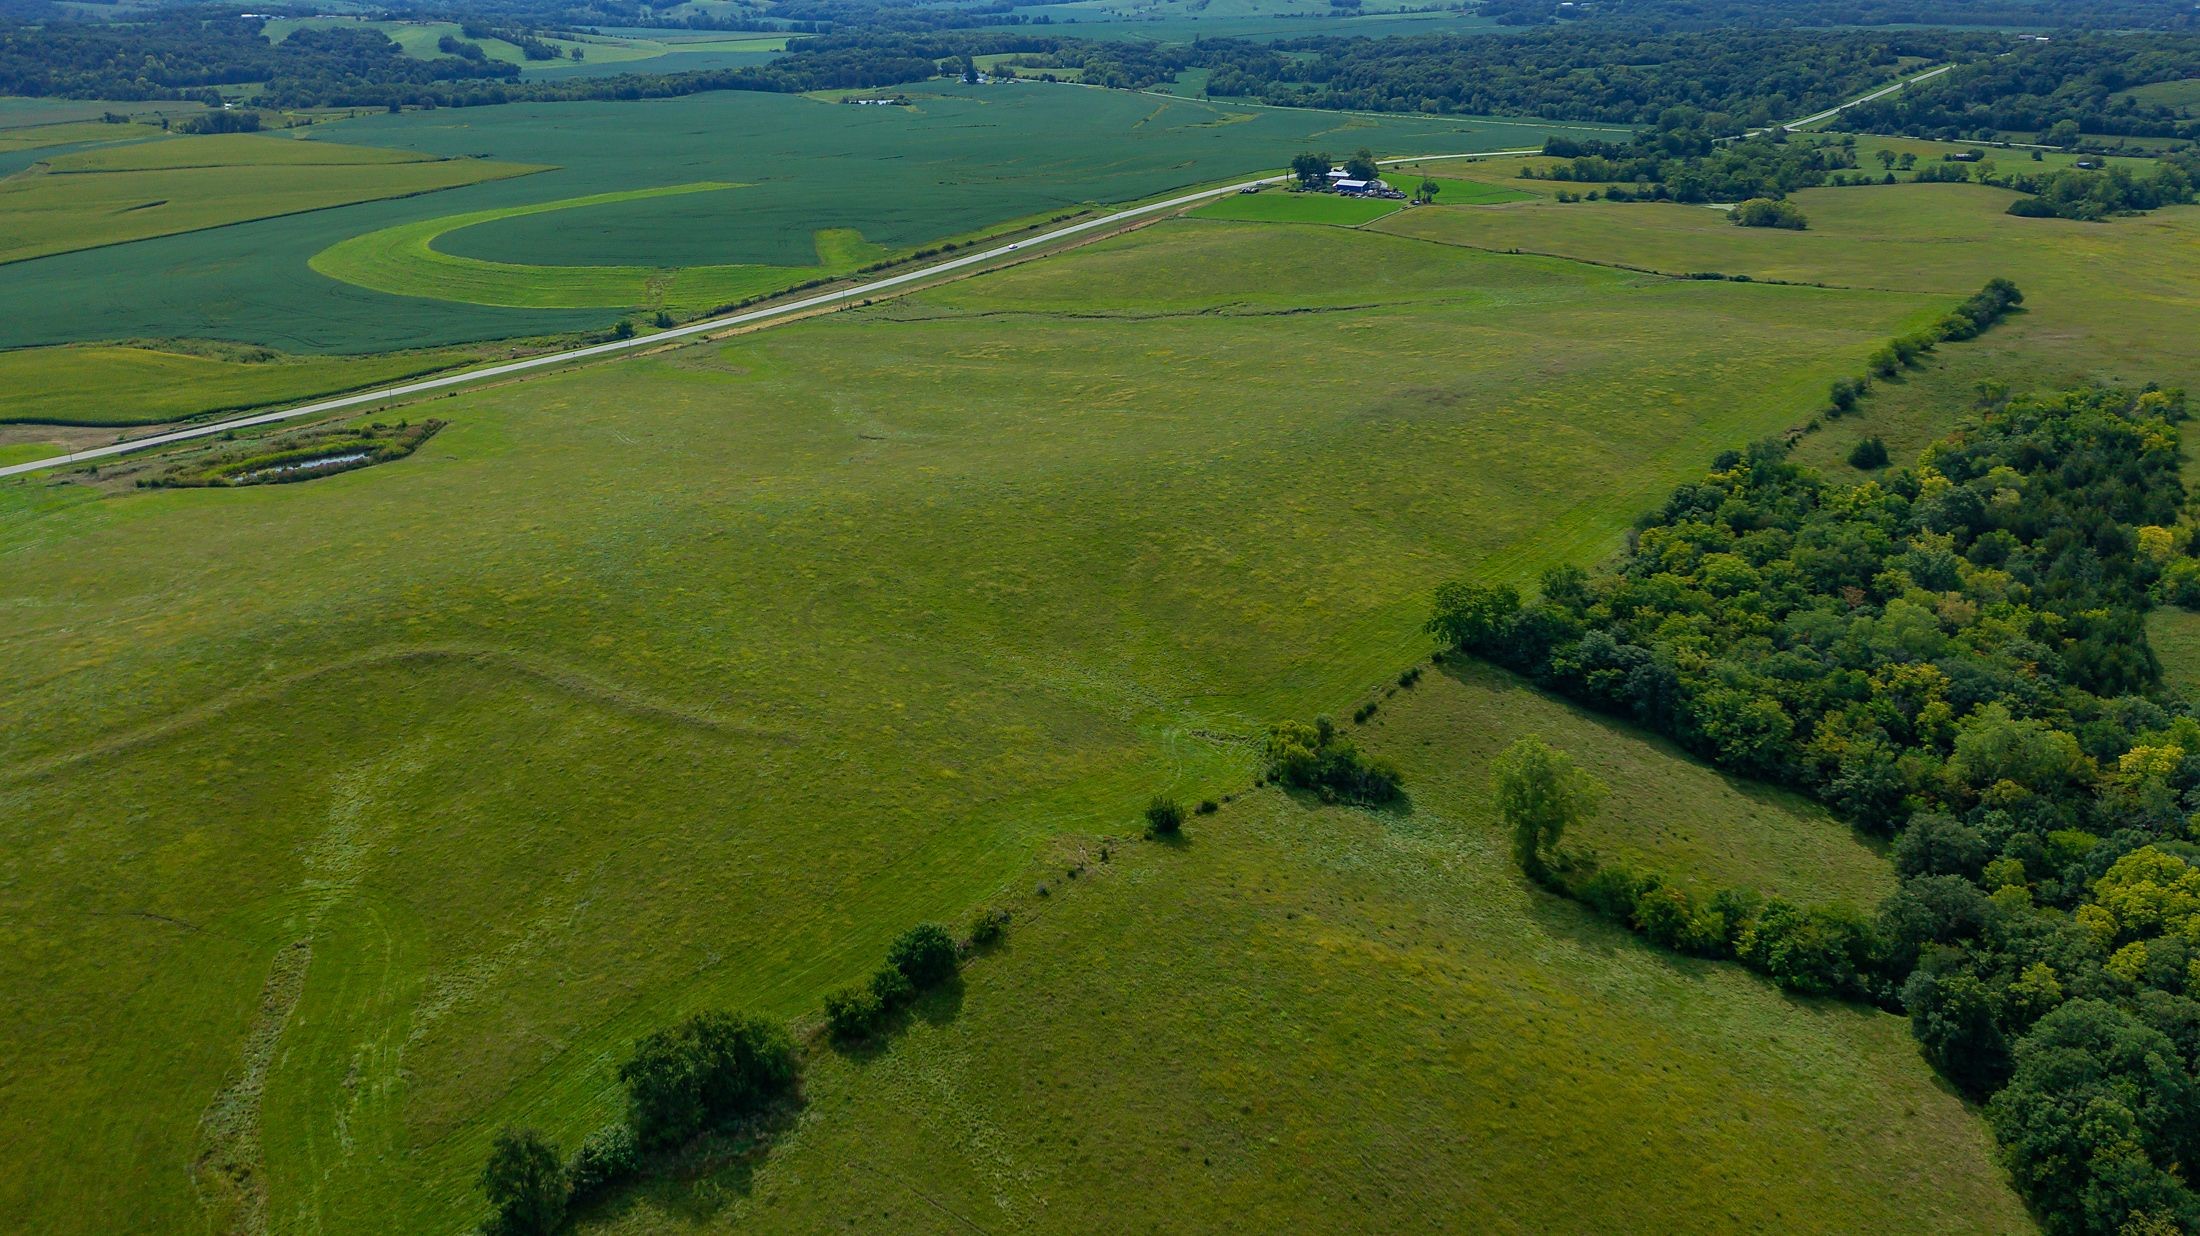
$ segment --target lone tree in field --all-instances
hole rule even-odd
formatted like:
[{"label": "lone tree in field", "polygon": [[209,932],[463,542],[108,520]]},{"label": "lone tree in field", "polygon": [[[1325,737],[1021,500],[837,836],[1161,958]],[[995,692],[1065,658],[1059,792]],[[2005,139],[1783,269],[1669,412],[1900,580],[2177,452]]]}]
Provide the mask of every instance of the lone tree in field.
[{"label": "lone tree in field", "polygon": [[1551,873],[1544,856],[1554,851],[1567,827],[1594,814],[1603,795],[1604,786],[1576,767],[1568,755],[1531,736],[1516,741],[1495,763],[1492,784],[1499,812],[1512,832],[1514,857],[1524,872],[1541,884]]},{"label": "lone tree in field", "polygon": [[1291,169],[1303,188],[1316,188],[1321,186],[1331,165],[1327,153],[1309,153],[1301,153],[1292,160]]},{"label": "lone tree in field", "polygon": [[506,1129],[496,1137],[480,1178],[481,1189],[496,1211],[482,1229],[489,1236],[550,1236],[564,1219],[569,1186],[564,1165],[556,1149],[540,1134],[532,1130]]},{"label": "lone tree in field", "polygon": [[1432,177],[1424,176],[1417,189],[1416,200],[1423,203],[1430,203],[1434,201],[1441,188],[1441,183]]}]

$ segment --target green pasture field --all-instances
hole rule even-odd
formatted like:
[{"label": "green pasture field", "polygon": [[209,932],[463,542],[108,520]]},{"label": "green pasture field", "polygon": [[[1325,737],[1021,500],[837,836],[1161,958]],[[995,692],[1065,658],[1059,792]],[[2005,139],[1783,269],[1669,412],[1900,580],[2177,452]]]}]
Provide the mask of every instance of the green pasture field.
[{"label": "green pasture field", "polygon": [[[1064,839],[1123,832],[1156,791],[1195,800],[1248,786],[1267,722],[1341,710],[1424,654],[1427,590],[1459,571],[1509,581],[1611,553],[1636,514],[1726,446],[1780,431],[1883,338],[1943,312],[1947,296],[1683,281],[1346,229],[1174,221],[1057,257],[799,325],[422,403],[452,425],[406,461],[293,486],[134,492],[128,465],[92,486],[0,485],[0,699],[0,986],[41,996],[1,1007],[0,1226],[55,1232],[253,1222],[342,1232],[452,1230],[481,1217],[472,1182],[493,1131],[526,1122],[570,1144],[618,1109],[613,1069],[635,1038],[701,1006],[801,1015],[873,965],[894,932],[1018,891]],[[1521,892],[1477,814],[1438,817],[1494,738],[1425,750],[1397,741],[1430,815],[1289,814],[1266,799],[1194,827],[1188,853],[1125,855],[1124,902],[1076,909],[972,973],[965,1013],[939,1032],[1005,1034],[984,1086],[918,1067],[967,1057],[955,1036],[886,1051],[857,1077],[821,1063],[802,1137],[830,1142],[824,1158],[776,1154],[672,1201],[683,1222],[808,1230],[876,1191],[915,1154],[939,1163],[941,1192],[988,1180],[1043,1227],[1079,1227],[1084,1199],[1121,1197],[1134,1215],[1254,1213],[1321,1227],[1351,1184],[1388,1213],[1524,1215],[1523,1181],[1587,1210],[1602,1176],[1643,1183],[1690,1162],[1735,1226],[1831,1198],[1921,1225],[2003,1226],[1975,1128],[1938,1092],[1894,1019],[1786,1001],[1737,972],[1674,961]],[[1866,854],[1815,815],[1689,769],[1664,807],[1614,813],[1612,844],[1759,868],[1773,885],[1813,866],[1866,897]],[[1383,1196],[1386,1112],[1402,1138],[1473,1115],[1460,1141]],[[1662,783],[1669,750],[1613,730],[1615,780]],[[1518,1128],[1572,1130],[1590,1156],[1495,1154]],[[1673,1119],[1620,1135],[1560,1096]],[[854,1159],[833,1151],[899,1105],[901,1129]],[[1330,1134],[1296,1098],[1363,1095]],[[1507,705],[1502,716],[1590,735],[1594,721]],[[1246,1174],[1232,1190],[1199,1189],[1201,1155]],[[1079,1063],[1030,1078],[1015,1069],[1057,1051]],[[1795,1170],[1759,1173],[1736,1150],[1760,1150]],[[1089,1132],[1032,1123],[1111,1112]],[[1510,1065],[1490,1053],[1548,1031]]]},{"label": "green pasture field", "polygon": [[[1537,200],[1538,195],[1513,186],[1486,180],[1427,175],[1428,179],[1435,180],[1440,189],[1431,204],[1439,206],[1488,205]],[[1417,187],[1423,174],[1394,174],[1391,183],[1402,190],[1411,191]]]},{"label": "green pasture field", "polygon": [[1033,84],[994,88],[932,87],[911,108],[853,107],[788,96],[733,91],[653,101],[516,105],[370,115],[313,125],[313,140],[438,156],[557,166],[557,171],[0,266],[0,302],[40,305],[38,314],[0,315],[0,347],[137,338],[221,338],[299,353],[354,353],[606,328],[642,303],[586,309],[524,309],[386,294],[325,277],[308,265],[317,254],[353,236],[460,215],[707,181],[747,184],[732,192],[640,197],[598,207],[513,215],[440,236],[438,254],[525,266],[778,266],[787,285],[813,277],[819,232],[856,232],[888,253],[905,253],[1013,220],[1053,217],[1091,204],[1130,201],[1193,183],[1277,168],[1311,145],[1419,152],[1539,144],[1552,127],[1521,122],[1408,117],[1379,118],[1162,99],[1122,92]]},{"label": "green pasture field", "polygon": [[963,990],[875,1055],[824,1052],[808,1078],[806,1116],[746,1179],[731,1172],[658,1187],[577,1225],[589,1235],[884,1228],[919,1233],[1088,1230],[1095,1214],[1116,1231],[2027,1232],[2032,1226],[1996,1169],[1983,1125],[1918,1062],[1905,1020],[1848,1005],[1794,1000],[1734,967],[1676,959],[1529,888],[1513,868],[1487,795],[1488,756],[1523,733],[1538,733],[1597,766],[1620,803],[1645,791],[1657,813],[1747,850],[1722,872],[1772,888],[1791,878],[1874,896],[1890,881],[1884,863],[1811,814],[1795,816],[1642,739],[1479,672],[1461,681],[1439,672],[1387,704],[1361,740],[1401,761],[1413,791],[1409,812],[1373,813],[1310,806],[1261,790],[1189,823],[1182,846],[1060,844],[1001,899],[1014,915],[1006,946],[970,965]]},{"label": "green pasture field", "polygon": [[1971,404],[1976,382],[2000,381],[2019,391],[2099,383],[2200,387],[2200,354],[2173,342],[2200,337],[2200,207],[2181,206],[2095,224],[2007,216],[2012,192],[1964,183],[1808,189],[1792,196],[1811,224],[1806,232],[1736,228],[1719,211],[1675,204],[1542,203],[1489,212],[1411,211],[1383,220],[1374,229],[1486,249],[1554,254],[1678,273],[1707,271],[1862,288],[1889,288],[1958,298],[1996,276],[2012,278],[2026,294],[2025,311],[1969,344],[1941,348],[1928,368],[1879,385],[1862,415],[1834,421],[1802,443],[1801,459],[1822,466],[1838,466],[1857,437],[1881,435],[1898,458],[1906,458],[1949,429],[1954,415]]},{"label": "green pasture field", "polygon": [[161,136],[162,132],[157,126],[134,123],[110,124],[99,121],[73,121],[55,124],[0,129],[0,154],[74,144],[139,141]]},{"label": "green pasture field", "polygon": [[2140,103],[2170,107],[2189,117],[2200,112],[2200,77],[2153,83],[2124,90],[2111,97],[2114,101],[2128,98]]},{"label": "green pasture field", "polygon": [[1069,3],[1048,6],[1046,12],[1065,37],[1108,40],[1142,40],[1166,43],[1189,42],[1199,38],[1238,38],[1265,40],[1331,35],[1343,37],[1391,37],[1433,34],[1469,34],[1503,29],[1494,22],[1473,13],[1458,11],[1406,13],[1404,4],[1369,4],[1356,14],[1340,14],[1326,4],[1292,0],[1073,0]]},{"label": "green pasture field", "polygon": [[444,253],[435,242],[461,229],[526,215],[562,210],[584,210],[647,198],[702,192],[722,194],[745,186],[705,182],[476,212],[393,227],[346,240],[315,256],[311,264],[317,272],[352,284],[394,294],[525,308],[575,308],[643,305],[693,314],[772,291],[807,278],[846,274],[885,255],[881,247],[866,244],[852,228],[821,231],[814,236],[816,264],[805,269],[766,265],[700,266],[679,268],[624,266],[550,266],[488,261]]},{"label": "green pasture field", "polygon": [[[1860,171],[1878,174],[1884,170],[1876,157],[1877,150],[1885,149],[1897,154],[1909,153],[1917,156],[1920,164],[1941,161],[1944,155],[1977,149],[2003,173],[2072,168],[2079,159],[2102,161],[2148,175],[2155,165],[2151,159],[2123,156],[2100,156],[2049,149],[2039,150],[2041,159],[2034,161],[2032,149],[2025,147],[2001,147],[1988,143],[1945,142],[1903,137],[1858,134],[1856,148]],[[1897,179],[1910,180],[1916,173],[1896,171]]]},{"label": "green pasture field", "polygon": [[2190,698],[2200,693],[2200,614],[2170,606],[2161,606],[2148,614],[2147,634],[2149,643],[2162,663],[2165,682]]},{"label": "green pasture field", "polygon": [[0,424],[134,425],[163,423],[212,412],[251,408],[396,381],[480,359],[477,349],[449,349],[355,357],[274,357],[235,347],[209,346],[191,352],[152,346],[81,345],[0,352]]},{"label": "green pasture field", "polygon": [[384,149],[292,140],[284,137],[236,134],[173,138],[65,153],[0,181],[0,264],[370,200],[412,195],[535,172],[541,168],[478,159],[432,158]]},{"label": "green pasture field", "polygon": [[[441,38],[450,37],[478,44],[490,59],[523,66],[527,77],[624,72],[669,73],[767,62],[785,50],[787,35],[660,31],[621,34],[539,35],[542,40],[560,49],[569,58],[530,62],[517,44],[500,38],[467,39],[459,23],[320,15],[298,18],[275,18],[265,24],[268,39],[278,43],[300,28],[361,27],[379,30],[401,46],[405,55],[420,59],[435,59],[447,55],[439,48]],[[584,59],[569,59],[576,49]]]},{"label": "green pasture field", "polygon": [[1235,194],[1215,200],[1190,212],[1195,218],[1252,222],[1290,222],[1358,226],[1380,218],[1401,208],[1405,203],[1393,200],[1344,197],[1326,193],[1292,192],[1279,188],[1270,188],[1256,194]]},{"label": "green pasture field", "polygon": [[206,110],[201,103],[173,100],[129,101],[34,98],[0,95],[0,130],[78,122],[99,122],[105,113],[126,114],[140,121],[151,120],[155,125],[162,116],[179,119],[196,115]]}]

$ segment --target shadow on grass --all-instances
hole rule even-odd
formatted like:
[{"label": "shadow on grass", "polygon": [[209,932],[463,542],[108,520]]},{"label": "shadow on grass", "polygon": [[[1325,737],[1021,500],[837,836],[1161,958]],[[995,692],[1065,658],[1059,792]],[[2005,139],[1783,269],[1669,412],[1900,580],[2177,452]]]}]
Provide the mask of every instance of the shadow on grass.
[{"label": "shadow on grass", "polygon": [[642,1176],[570,1211],[566,1231],[582,1226],[621,1226],[644,1215],[669,1215],[695,1224],[715,1218],[728,1203],[752,1195],[757,1168],[768,1158],[772,1147],[796,1125],[805,1102],[798,1090],[758,1113],[704,1133],[682,1147],[649,1156]]},{"label": "shadow on grass", "polygon": [[[835,1054],[856,1064],[866,1064],[885,1054],[899,1037],[918,1022],[933,1027],[948,1025],[960,1015],[965,999],[965,984],[960,972],[919,993],[909,1002],[884,1015],[869,1034],[857,1039],[840,1038],[827,1034],[820,1040]],[[996,951],[1002,946],[994,945],[985,951]]]},{"label": "shadow on grass", "polygon": [[1515,694],[1539,699],[1564,710],[1572,719],[1616,737],[1632,740],[1716,776],[1728,790],[1756,806],[1789,814],[1801,810],[1819,812],[1848,828],[1854,839],[1881,857],[1888,857],[1890,840],[1843,820],[1816,799],[1803,791],[1733,773],[1696,755],[1666,735],[1633,720],[1596,710],[1507,669],[1454,650],[1430,668],[1462,687],[1500,695]]}]

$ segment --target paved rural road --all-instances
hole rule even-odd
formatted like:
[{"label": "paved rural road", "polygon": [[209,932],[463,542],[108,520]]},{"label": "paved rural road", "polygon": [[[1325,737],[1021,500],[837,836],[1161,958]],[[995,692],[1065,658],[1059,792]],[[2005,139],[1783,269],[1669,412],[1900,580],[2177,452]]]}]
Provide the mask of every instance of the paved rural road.
[{"label": "paved rural road", "polygon": [[[1848,109],[1879,99],[1913,85],[1943,74],[1953,69],[1955,64],[1947,64],[1893,83],[1857,98],[1820,112],[1789,122],[1779,127],[1790,129],[1800,128],[1832,117]],[[1754,135],[1768,130],[1750,130]]]},{"label": "paved rural road", "polygon": [[[1041,247],[1069,237],[1255,187],[1285,182],[1288,174],[1251,179],[1127,208],[1039,235],[900,274],[779,304],[703,320],[658,332],[435,377],[105,445],[58,456],[0,467],[0,478],[83,463],[255,426],[319,415],[505,377],[557,365],[651,347],[685,337],[790,317],[813,309],[858,299],[996,260],[1020,250]],[[1950,70],[1951,64],[1899,81],[1852,101],[1782,126],[1793,128],[1819,121]],[[1532,154],[1540,151],[1516,149],[1388,158],[1379,162],[1389,165],[1450,159]]]},{"label": "paved rural road", "polygon": [[[1255,187],[1287,181],[1289,176],[1280,174],[1197,191],[1161,201],[1127,208],[1038,235],[900,274],[779,304],[700,321],[646,335],[557,352],[124,441],[0,468],[0,477],[77,464],[260,425],[313,416],[515,375],[538,369],[655,346],[677,339],[796,315],[812,309],[858,299],[1002,258],[1018,251],[1045,246],[1076,235]],[[1535,154],[1537,149],[1472,152],[1382,160],[1388,164],[1456,158]]]}]

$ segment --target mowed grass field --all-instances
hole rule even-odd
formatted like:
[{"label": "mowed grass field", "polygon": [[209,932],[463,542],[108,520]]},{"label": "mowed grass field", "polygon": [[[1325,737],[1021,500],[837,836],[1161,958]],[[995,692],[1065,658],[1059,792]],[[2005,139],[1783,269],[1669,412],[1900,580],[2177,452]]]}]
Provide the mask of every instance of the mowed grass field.
[{"label": "mowed grass field", "polygon": [[385,383],[466,363],[480,355],[473,349],[443,349],[352,357],[272,357],[249,350],[210,345],[189,352],[170,347],[90,345],[0,352],[0,424],[127,425],[158,424],[215,411],[240,409]]},{"label": "mowed grass field", "polygon": [[586,1233],[1091,1231],[1096,1215],[1110,1231],[1475,1232],[2027,1232],[2031,1224],[1995,1168],[1984,1126],[1920,1066],[1903,1019],[1834,1002],[1798,1001],[1736,968],[1677,959],[1533,890],[1516,875],[1487,793],[1490,755],[1531,732],[1569,749],[1611,783],[1613,811],[1593,840],[1660,853],[1673,820],[1718,838],[1718,878],[1876,899],[1892,882],[1885,863],[1811,810],[1795,813],[1635,735],[1477,670],[1434,674],[1388,703],[1358,739],[1400,760],[1413,791],[1410,811],[1375,813],[1314,807],[1267,789],[1190,822],[1182,846],[1061,844],[1001,900],[1016,916],[1007,945],[970,966],[958,1005],[922,1018],[877,1056],[824,1054],[808,1080],[805,1118],[753,1168],[655,1188],[576,1225]]},{"label": "mowed grass field", "polygon": [[[310,483],[221,492],[3,486],[0,689],[16,719],[0,737],[0,982],[42,997],[0,1010],[3,1223],[52,1232],[197,1226],[207,1213],[340,1232],[456,1229],[481,1214],[471,1185],[492,1132],[523,1121],[570,1143],[618,1109],[613,1069],[635,1038],[694,1008],[733,1005],[793,1017],[871,967],[894,932],[1019,891],[1062,839],[1123,832],[1155,791],[1196,799],[1246,786],[1268,721],[1339,709],[1419,656],[1426,590],[1456,571],[1512,579],[1611,552],[1634,514],[1725,446],[1778,431],[1881,339],[1943,310],[1942,296],[1680,281],[1354,230],[1180,221],[1057,258],[804,324],[422,405],[453,424],[408,460]],[[966,1142],[1017,1148],[1036,1108],[1111,1111],[1084,1150],[1034,1156],[1076,1177],[983,1174],[1069,1228],[1152,1171],[1134,1214],[1230,1216],[1233,1197],[1317,1227],[1341,1213],[1331,1181],[1377,1191],[1396,1138],[1478,1114],[1421,1211],[1513,1222],[1536,1202],[1488,1182],[1527,1182],[1588,1212],[1614,1172],[1645,1182],[1683,1162],[1724,1182],[1753,1151],[1796,1165],[1717,1205],[1760,1219],[1765,1193],[1995,1225],[1991,1200],[1946,1209],[1904,1181],[1991,1178],[1896,1021],[1792,1006],[1726,972],[1692,971],[1586,927],[1570,907],[1530,907],[1474,830],[1338,813],[1263,818],[1233,805],[1176,869],[1158,854],[1116,906],[1010,948],[1039,971],[974,970],[960,1027],[996,1027],[1003,1056],[986,1067],[1030,1096],[964,1095],[891,1051],[849,1090],[822,1064],[803,1138],[852,1139],[898,1104],[902,1140],[710,1183],[679,1221],[728,1221],[785,1187],[787,1229],[881,1188],[865,1165],[936,1161],[937,1122],[970,1118]],[[1613,818],[1633,845],[1809,867],[1868,893],[1854,844],[1735,790],[1668,828]],[[1199,1148],[1139,1112],[1247,1121],[1167,1086],[1181,1076],[1245,1098],[1304,1068],[1303,1096],[1360,1096],[1333,1135],[1296,1123],[1242,1135],[1260,1170],[1239,1193],[1196,1190]],[[1534,1025],[1551,1035],[1487,1093],[1636,1096],[1651,1114],[1757,1089],[1688,1130],[1516,1119],[1462,1087]],[[1571,1128],[1601,1154],[1492,1160],[1469,1151],[1525,1127]],[[1879,1116],[1833,1149],[1812,1132],[1754,1129],[1846,1103]],[[1472,785],[1470,754],[1398,745],[1434,811],[1444,766]],[[1436,960],[1439,940],[1462,951],[1423,1000],[1398,958]],[[1912,1108],[1941,1144],[1932,1158],[1894,1154]],[[1554,948],[1560,976],[1619,966],[1600,996],[1536,969]],[[1430,1036],[1479,1007],[1477,1046]]]},{"label": "mowed grass field", "polygon": [[66,153],[0,181],[0,263],[384,198],[412,195],[536,172],[542,168],[479,159],[427,157],[403,152],[258,134],[229,134],[170,138]]},{"label": "mowed grass field", "polygon": [[1324,193],[1295,193],[1279,189],[1268,189],[1256,194],[1235,194],[1215,200],[1190,212],[1194,218],[1257,222],[1289,222],[1355,226],[1374,221],[1399,209],[1405,204],[1392,200],[1346,197]]}]

